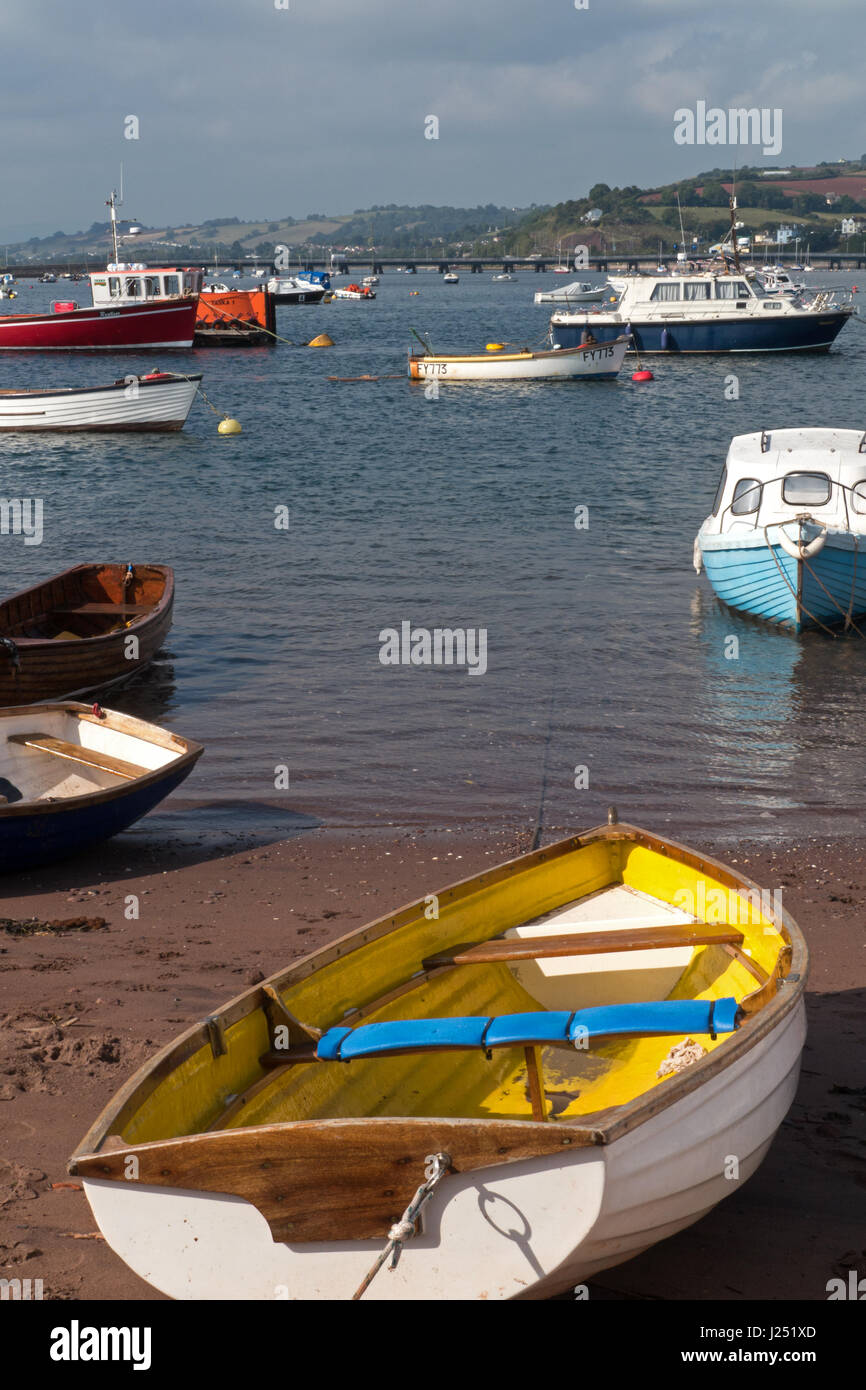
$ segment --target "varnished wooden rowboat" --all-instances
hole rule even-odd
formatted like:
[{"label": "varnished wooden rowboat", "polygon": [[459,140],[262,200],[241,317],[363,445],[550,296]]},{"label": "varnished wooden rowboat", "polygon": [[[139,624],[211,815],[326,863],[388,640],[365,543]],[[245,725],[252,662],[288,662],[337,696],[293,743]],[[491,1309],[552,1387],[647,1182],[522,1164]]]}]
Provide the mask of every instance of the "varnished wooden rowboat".
[{"label": "varnished wooden rowboat", "polygon": [[161,565],[81,564],[0,603],[0,707],[79,694],[125,677],[151,661],[162,646],[171,625],[175,583],[171,569]]},{"label": "varnished wooden rowboat", "polygon": [[110,710],[68,702],[0,709],[0,873],[11,872],[72,855],[123,830],[149,812],[188,776],[203,750],[200,745],[150,723]]},{"label": "varnished wooden rowboat", "polygon": [[[299,961],[186,1031],[124,1085],[70,1160],[107,1240],[138,1274],[175,1298],[348,1299],[363,1286],[366,1299],[540,1298],[565,1290],[693,1223],[755,1171],[794,1097],[805,1030],[806,945],[780,904],[730,868],[639,829],[614,823],[532,853],[420,900]],[[397,1268],[364,1282],[384,1243],[400,1238]],[[408,1209],[434,1155],[432,1195],[419,1222]]]}]

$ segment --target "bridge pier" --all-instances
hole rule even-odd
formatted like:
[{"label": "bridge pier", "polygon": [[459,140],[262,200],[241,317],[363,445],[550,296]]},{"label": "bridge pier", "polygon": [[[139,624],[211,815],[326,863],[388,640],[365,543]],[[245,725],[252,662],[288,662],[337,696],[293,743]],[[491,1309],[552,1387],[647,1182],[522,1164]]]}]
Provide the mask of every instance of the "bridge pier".
[{"label": "bridge pier", "polygon": [[473,261],[471,264],[471,274],[483,274],[483,264],[479,261]]}]

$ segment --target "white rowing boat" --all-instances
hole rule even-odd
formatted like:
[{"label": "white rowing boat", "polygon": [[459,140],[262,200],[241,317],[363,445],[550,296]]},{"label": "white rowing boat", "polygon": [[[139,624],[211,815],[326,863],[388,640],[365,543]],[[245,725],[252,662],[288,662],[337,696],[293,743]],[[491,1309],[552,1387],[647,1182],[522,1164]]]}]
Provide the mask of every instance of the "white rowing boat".
[{"label": "white rowing boat", "polygon": [[156,371],[146,375],[129,375],[107,386],[20,390],[0,389],[0,431],[171,431],[183,429],[203,374],[185,375]]},{"label": "white rowing boat", "polygon": [[0,709],[0,873],[12,872],[76,854],[128,827],[155,807],[189,775],[203,748],[169,731],[118,712],[82,704],[67,702]]}]

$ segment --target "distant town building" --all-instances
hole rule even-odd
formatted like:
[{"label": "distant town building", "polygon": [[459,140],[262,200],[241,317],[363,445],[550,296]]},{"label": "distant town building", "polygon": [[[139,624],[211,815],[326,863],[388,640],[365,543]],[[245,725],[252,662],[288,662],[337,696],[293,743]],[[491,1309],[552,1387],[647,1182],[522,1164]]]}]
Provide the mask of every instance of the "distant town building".
[{"label": "distant town building", "polygon": [[584,222],[594,224],[598,223],[601,219],[603,215],[603,211],[597,208],[593,208],[583,215],[581,220]]}]

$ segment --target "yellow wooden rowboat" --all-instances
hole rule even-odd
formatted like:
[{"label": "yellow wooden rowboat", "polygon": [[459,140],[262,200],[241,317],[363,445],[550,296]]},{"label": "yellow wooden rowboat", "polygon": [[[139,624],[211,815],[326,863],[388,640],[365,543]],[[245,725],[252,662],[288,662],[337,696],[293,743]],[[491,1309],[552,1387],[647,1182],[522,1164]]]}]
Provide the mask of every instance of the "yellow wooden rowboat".
[{"label": "yellow wooden rowboat", "polygon": [[[411,904],[296,963],[188,1030],[122,1087],[71,1159],[106,1239],[138,1274],[177,1298],[347,1298],[408,1299],[524,1298],[549,1296],[625,1259],[696,1220],[756,1170],[794,1096],[804,1035],[805,942],[779,901],[724,865],[639,829],[614,823],[529,854]],[[399,1257],[395,1268],[364,1281],[384,1246]]]}]

